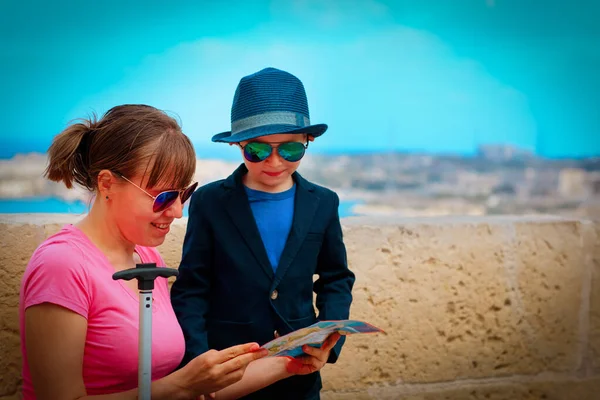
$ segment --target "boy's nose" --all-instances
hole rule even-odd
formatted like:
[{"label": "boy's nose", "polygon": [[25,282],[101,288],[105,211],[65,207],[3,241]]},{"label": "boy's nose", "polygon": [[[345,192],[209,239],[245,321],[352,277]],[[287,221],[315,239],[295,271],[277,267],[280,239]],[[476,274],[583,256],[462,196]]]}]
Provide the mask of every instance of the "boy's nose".
[{"label": "boy's nose", "polygon": [[271,165],[277,166],[283,163],[283,159],[280,156],[276,149],[274,149],[270,156],[266,159],[267,163],[268,163]]}]

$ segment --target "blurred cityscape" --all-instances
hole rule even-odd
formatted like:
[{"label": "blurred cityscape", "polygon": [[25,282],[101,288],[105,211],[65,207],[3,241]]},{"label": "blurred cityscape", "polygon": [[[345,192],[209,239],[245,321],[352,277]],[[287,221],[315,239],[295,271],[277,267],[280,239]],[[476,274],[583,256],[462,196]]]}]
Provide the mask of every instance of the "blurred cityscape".
[{"label": "blurred cityscape", "polygon": [[316,157],[305,165],[304,174],[308,177],[335,188],[346,196],[362,199],[363,203],[355,207],[356,213],[410,216],[464,215],[486,215],[509,214],[517,215],[548,214],[583,217],[600,217],[600,157],[577,160],[571,159],[560,160],[540,158],[529,152],[508,145],[487,145],[479,147],[475,156],[417,154],[409,153],[368,154],[364,155]]},{"label": "blurred cityscape", "polygon": [[[508,214],[517,215],[548,214],[578,217],[600,217],[600,157],[583,159],[544,159],[521,149],[506,145],[487,145],[480,147],[475,156],[422,154],[398,152],[343,155],[307,154],[299,170],[302,175],[316,183],[335,189],[343,201],[353,202],[352,213],[363,215],[429,216],[454,215],[489,215]],[[62,185],[45,180],[42,176],[46,163],[45,154],[27,154],[0,161],[0,198],[56,197],[65,200],[87,200],[89,194],[80,189],[68,190]],[[202,184],[226,177],[238,166],[238,162],[199,159],[196,177]]]}]

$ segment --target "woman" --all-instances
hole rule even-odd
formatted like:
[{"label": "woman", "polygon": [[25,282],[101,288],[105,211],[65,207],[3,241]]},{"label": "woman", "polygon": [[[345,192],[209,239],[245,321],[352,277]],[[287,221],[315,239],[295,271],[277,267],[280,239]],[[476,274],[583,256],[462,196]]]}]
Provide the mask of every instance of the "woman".
[{"label": "woman", "polygon": [[[182,217],[182,205],[191,195],[197,184],[191,184],[195,171],[195,151],[175,120],[155,108],[143,105],[124,105],[110,109],[99,121],[91,120],[71,125],[56,137],[49,150],[49,163],[45,175],[52,181],[62,182],[70,189],[75,182],[93,192],[96,197],[90,211],[79,223],[66,226],[43,242],[35,251],[22,278],[19,309],[23,360],[23,399],[137,399],[138,311],[137,281],[112,280],[114,272],[131,268],[141,262],[165,265],[155,247],[163,243],[174,219]],[[193,399],[206,396],[221,398],[237,398],[296,373],[305,373],[286,358],[263,358],[265,354],[256,343],[243,344],[220,351],[210,351],[198,356],[183,368],[177,369],[184,353],[184,338],[170,303],[168,283],[165,278],[157,278],[153,292],[152,399]]]}]

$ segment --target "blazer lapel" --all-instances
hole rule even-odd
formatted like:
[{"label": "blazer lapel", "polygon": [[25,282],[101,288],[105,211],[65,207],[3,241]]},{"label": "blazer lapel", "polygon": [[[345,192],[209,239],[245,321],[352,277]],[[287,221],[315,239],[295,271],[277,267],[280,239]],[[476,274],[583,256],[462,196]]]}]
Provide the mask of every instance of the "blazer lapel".
[{"label": "blazer lapel", "polygon": [[227,202],[226,207],[228,213],[231,218],[232,222],[237,228],[240,234],[256,258],[263,270],[271,280],[273,279],[274,273],[269,260],[259,231],[255,221],[241,181],[241,177],[246,167],[242,165],[226,180],[225,185],[231,189],[226,195],[225,201]]},{"label": "blazer lapel", "polygon": [[312,185],[301,177],[298,173],[294,173],[294,177],[297,184],[292,227],[275,273],[275,280],[272,285],[276,286],[282,279],[300,248],[308,232],[310,227],[319,203],[319,198],[314,194]]}]

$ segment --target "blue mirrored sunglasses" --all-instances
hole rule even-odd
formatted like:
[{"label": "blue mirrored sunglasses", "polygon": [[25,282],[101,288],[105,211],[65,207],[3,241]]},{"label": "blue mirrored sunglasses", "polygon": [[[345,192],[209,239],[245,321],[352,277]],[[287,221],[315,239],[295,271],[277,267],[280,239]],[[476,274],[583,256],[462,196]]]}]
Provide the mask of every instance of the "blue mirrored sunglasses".
[{"label": "blue mirrored sunglasses", "polygon": [[149,196],[154,200],[153,205],[153,211],[156,213],[161,212],[165,210],[171,206],[177,199],[180,195],[182,205],[189,199],[195,190],[198,185],[198,182],[195,182],[187,188],[182,190],[171,190],[162,192],[155,196],[152,195],[142,188],[136,184],[131,181],[121,174],[117,173],[118,176],[123,179],[135,186]]},{"label": "blue mirrored sunglasses", "polygon": [[[243,150],[244,157],[249,161],[255,163],[261,162],[267,159],[272,154],[274,147],[271,143],[259,142],[249,142],[244,146],[240,146]],[[280,157],[286,161],[291,162],[296,162],[302,159],[308,146],[308,142],[305,144],[301,142],[285,142],[275,146]]]}]

